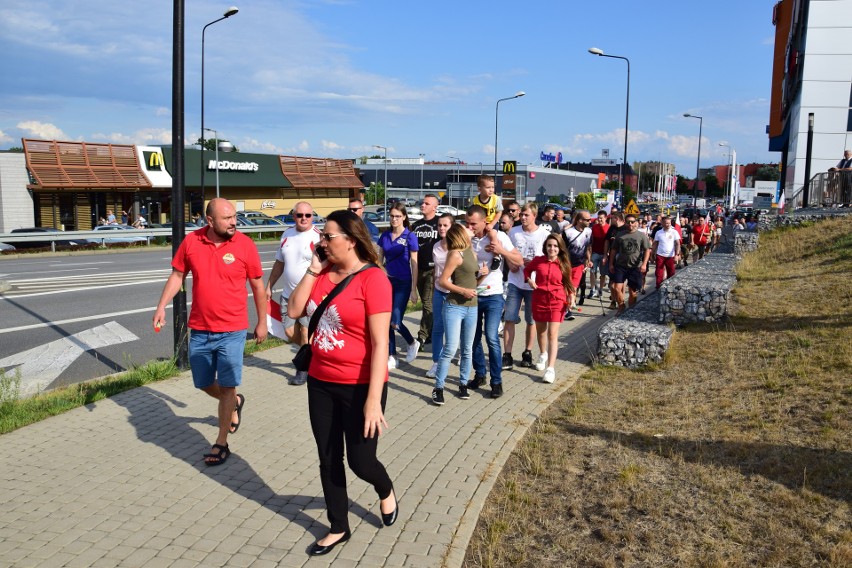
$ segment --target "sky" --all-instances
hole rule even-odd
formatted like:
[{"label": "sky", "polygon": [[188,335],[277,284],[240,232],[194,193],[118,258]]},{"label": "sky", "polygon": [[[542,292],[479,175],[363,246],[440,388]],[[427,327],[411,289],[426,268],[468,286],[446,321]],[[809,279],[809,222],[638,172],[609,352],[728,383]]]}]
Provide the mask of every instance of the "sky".
[{"label": "sky", "polygon": [[[408,2],[377,0],[237,0],[238,14],[210,26],[205,35],[205,125],[246,152],[341,158],[383,153],[372,146],[387,146],[387,157],[450,161],[450,155],[470,164],[494,164],[496,101],[524,90],[526,96],[499,104],[498,159],[540,165],[540,153],[562,153],[564,161],[590,161],[609,149],[611,159],[623,156],[627,68],[624,60],[590,55],[590,47],[630,59],[628,160],[673,162],[681,175],[695,176],[700,123],[682,114],[702,115],[701,168],[728,163],[726,143],[737,151],[738,163],[778,162],[781,154],[769,152],[767,134],[774,36],[771,0],[718,0],[710,3],[679,0],[538,3],[497,0]],[[21,145],[21,137],[141,145],[171,144],[173,3],[163,0],[138,3],[109,0],[3,0],[0,13],[0,150]],[[201,36],[203,26],[221,17],[231,4],[213,1],[185,0],[185,142],[194,142],[200,136]]]}]

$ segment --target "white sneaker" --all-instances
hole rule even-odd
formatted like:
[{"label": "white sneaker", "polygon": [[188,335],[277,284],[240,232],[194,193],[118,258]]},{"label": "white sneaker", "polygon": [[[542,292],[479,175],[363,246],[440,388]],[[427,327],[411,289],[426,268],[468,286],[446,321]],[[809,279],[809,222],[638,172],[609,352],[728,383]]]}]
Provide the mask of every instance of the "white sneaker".
[{"label": "white sneaker", "polygon": [[552,367],[548,367],[545,372],[543,378],[543,382],[548,383],[553,383],[555,379],[555,369]]},{"label": "white sneaker", "polygon": [[537,362],[536,363],[536,369],[540,371],[541,371],[545,370],[547,362],[548,357],[548,353],[541,353]]},{"label": "white sneaker", "polygon": [[388,368],[389,370],[393,370],[397,368],[397,361],[395,357],[393,356],[389,356],[388,361]]},{"label": "white sneaker", "polygon": [[407,349],[406,357],[405,359],[408,364],[414,361],[421,345],[419,340],[414,340],[414,342],[409,345]]},{"label": "white sneaker", "polygon": [[430,378],[434,378],[435,377],[437,373],[438,363],[434,362],[428,371],[426,372],[426,376]]}]

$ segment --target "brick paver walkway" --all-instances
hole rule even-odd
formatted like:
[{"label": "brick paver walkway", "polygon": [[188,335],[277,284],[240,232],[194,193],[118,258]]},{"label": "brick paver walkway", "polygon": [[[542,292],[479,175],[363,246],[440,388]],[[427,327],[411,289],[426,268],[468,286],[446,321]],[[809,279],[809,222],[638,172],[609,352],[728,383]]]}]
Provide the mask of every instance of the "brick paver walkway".
[{"label": "brick paver walkway", "polygon": [[[470,401],[456,399],[457,377],[453,366],[443,408],[430,404],[432,380],[424,377],[432,358],[422,353],[412,366],[403,363],[391,375],[386,417],[392,427],[379,442],[379,455],[394,481],[400,504],[400,519],[392,528],[381,528],[376,493],[348,470],[352,539],[325,557],[309,558],[307,548],[327,531],[316,453],[307,415],[306,388],[289,386],[285,379],[293,374],[291,348],[284,346],[247,358],[242,391],[247,398],[241,430],[229,439],[233,454],[222,467],[206,467],[201,460],[215,434],[215,401],[194,389],[189,374],[148,387],[139,388],[44,421],[0,437],[0,566],[169,566],[336,566],[460,567],[479,514],[501,468],[518,441],[544,409],[583,374],[596,344],[596,330],[606,320],[598,303],[590,301],[576,321],[563,323],[555,385],[540,383],[540,371],[517,368],[504,374],[505,395],[496,401],[488,398],[489,388],[473,391]],[[514,354],[518,360],[524,332],[519,326]],[[420,314],[408,314],[413,326]]]}]

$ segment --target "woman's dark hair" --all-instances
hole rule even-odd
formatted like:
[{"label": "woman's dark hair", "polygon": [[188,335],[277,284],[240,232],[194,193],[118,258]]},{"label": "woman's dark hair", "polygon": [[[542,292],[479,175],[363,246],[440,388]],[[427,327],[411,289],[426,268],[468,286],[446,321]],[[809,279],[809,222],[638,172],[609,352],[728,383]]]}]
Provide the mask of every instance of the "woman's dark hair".
[{"label": "woman's dark hair", "polygon": [[[389,208],[388,213],[388,219],[390,216],[390,212],[396,210],[402,213],[403,217],[403,225],[406,229],[410,227],[406,206],[400,202],[396,202]],[[389,232],[392,230],[390,227],[386,230]]]},{"label": "woman's dark hair", "polygon": [[341,231],[355,243],[355,249],[357,255],[361,261],[378,264],[378,257],[366,226],[360,217],[354,213],[347,210],[337,210],[327,215],[327,221],[333,221],[339,226]]}]

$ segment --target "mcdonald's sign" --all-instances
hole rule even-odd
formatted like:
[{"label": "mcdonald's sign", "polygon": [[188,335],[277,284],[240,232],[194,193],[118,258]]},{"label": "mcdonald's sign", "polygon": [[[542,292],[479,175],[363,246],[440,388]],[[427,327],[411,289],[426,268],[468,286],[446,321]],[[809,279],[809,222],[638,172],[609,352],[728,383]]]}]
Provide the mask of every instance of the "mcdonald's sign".
[{"label": "mcdonald's sign", "polygon": [[515,191],[517,187],[516,182],[516,177],[517,161],[503,161],[503,170],[502,187],[503,191]]},{"label": "mcdonald's sign", "polygon": [[150,171],[163,171],[163,162],[162,155],[158,152],[148,151],[143,152],[143,156],[147,165],[147,169]]}]

